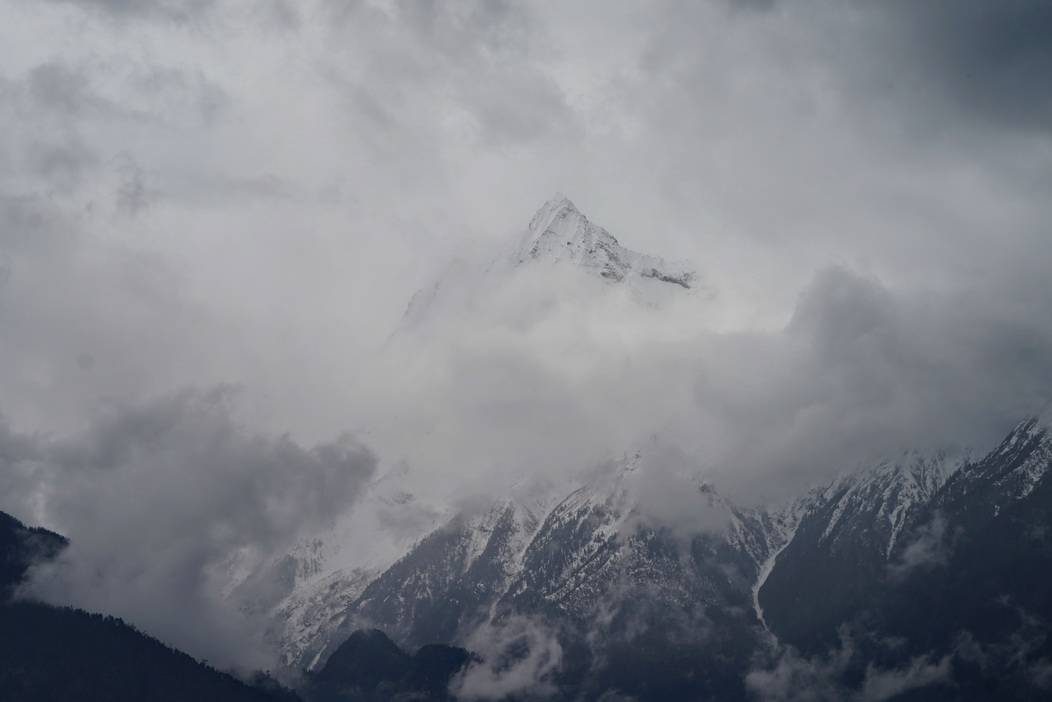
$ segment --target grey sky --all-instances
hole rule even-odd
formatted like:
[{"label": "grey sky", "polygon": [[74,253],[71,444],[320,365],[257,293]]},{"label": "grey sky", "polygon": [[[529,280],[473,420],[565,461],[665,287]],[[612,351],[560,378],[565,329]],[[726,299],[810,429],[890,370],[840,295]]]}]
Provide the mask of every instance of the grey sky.
[{"label": "grey sky", "polygon": [[[991,442],[1020,416],[1047,405],[1052,387],[1052,204],[1051,9],[1041,0],[870,3],[803,0],[608,3],[245,1],[0,0],[0,410],[12,487],[2,509],[76,529],[78,505],[47,494],[24,469],[38,441],[74,450],[111,413],[121,416],[227,383],[241,389],[223,419],[268,447],[325,445],[346,430],[374,450],[380,468],[406,459],[421,486],[453,498],[468,489],[499,489],[512,474],[562,472],[660,433],[742,497],[775,497],[885,451]],[[400,355],[384,345],[411,296],[461,255],[470,261],[512,248],[534,211],[558,190],[632,249],[693,262],[707,292],[664,311],[646,311],[564,279],[515,283],[478,301],[481,323],[443,335],[423,354]],[[80,491],[89,507],[106,514],[102,489]],[[240,475],[216,469],[214,480],[235,486]],[[205,562],[235,547],[212,543]],[[60,470],[90,461],[65,454]],[[258,544],[284,543],[263,528]]]}]

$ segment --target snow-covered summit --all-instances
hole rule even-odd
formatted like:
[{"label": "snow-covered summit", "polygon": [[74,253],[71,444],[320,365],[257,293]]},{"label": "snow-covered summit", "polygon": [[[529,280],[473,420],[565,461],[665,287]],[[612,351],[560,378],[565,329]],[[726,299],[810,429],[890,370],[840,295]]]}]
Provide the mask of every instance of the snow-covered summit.
[{"label": "snow-covered summit", "polygon": [[594,224],[564,195],[557,194],[536,212],[514,256],[514,261],[519,264],[534,260],[567,261],[592,271],[609,281],[620,282],[632,276],[652,279],[690,289],[695,279],[695,273],[680,265],[670,263],[660,258],[636,252],[624,247],[605,229]]},{"label": "snow-covered summit", "polygon": [[[692,296],[698,289],[698,275],[686,265],[628,249],[605,229],[593,223],[565,196],[558,194],[539,209],[519,236],[495,243],[496,248],[479,261],[457,258],[449,262],[433,281],[412,295],[395,336],[405,331],[445,327],[458,320],[471,324],[536,317],[536,310],[548,309],[552,296],[561,299],[572,297],[587,309],[602,308],[602,300],[619,299],[618,295],[607,295],[615,290],[626,291],[630,299],[649,310],[662,308],[665,304]],[[544,272],[559,269],[554,280]]]}]

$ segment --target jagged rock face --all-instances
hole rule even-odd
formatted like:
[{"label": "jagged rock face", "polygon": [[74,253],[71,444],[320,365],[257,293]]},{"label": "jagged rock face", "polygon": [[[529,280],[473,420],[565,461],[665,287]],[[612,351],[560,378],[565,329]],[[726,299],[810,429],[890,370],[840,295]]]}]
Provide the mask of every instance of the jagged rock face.
[{"label": "jagged rock face", "polygon": [[707,485],[695,484],[698,511],[711,513],[710,522],[721,526],[709,532],[686,532],[668,527],[637,509],[632,487],[639,456],[634,456],[575,490],[541,515],[514,500],[500,501],[484,513],[472,517],[460,515],[419,542],[406,556],[374,580],[348,609],[338,638],[366,625],[383,629],[402,645],[417,646],[429,642],[459,642],[483,621],[499,622],[508,617],[525,616],[545,621],[578,641],[601,638],[606,643],[623,643],[648,636],[676,643],[733,639],[741,643],[760,632],[750,592],[762,564],[786,536],[766,513],[738,510]]},{"label": "jagged rock face", "polygon": [[631,276],[648,278],[690,289],[695,279],[693,272],[659,258],[635,252],[624,247],[604,229],[592,223],[565,196],[557,195],[539,210],[530,222],[529,229],[515,259],[517,263],[540,260],[556,262],[567,261],[591,271],[608,280],[620,282]]},{"label": "jagged rock face", "polygon": [[588,589],[591,575],[603,569],[613,559],[617,559],[619,551],[619,533],[630,510],[629,497],[623,485],[615,484],[602,491],[592,484],[579,488],[558,504],[545,520],[522,557],[521,575],[511,585],[504,599],[524,603],[532,599],[538,603],[549,601],[573,612],[575,600],[595,602],[597,593]]},{"label": "jagged rock face", "polygon": [[527,540],[536,529],[538,521],[530,509],[513,500],[504,500],[477,514],[459,514],[423,539],[402,558],[368,584],[357,599],[342,614],[340,630],[344,634],[367,625],[381,628],[401,644],[414,647],[430,643],[456,641],[468,630],[488,616],[488,608],[505,589],[516,573],[520,555]]},{"label": "jagged rock face", "polygon": [[1035,674],[1052,653],[1052,639],[1048,635],[1052,617],[1052,514],[1052,437],[1047,426],[1030,419],[1011,432],[1002,444],[979,461],[955,464],[942,457],[880,465],[847,482],[839,481],[818,496],[758,594],[770,629],[784,641],[808,653],[821,654],[836,646],[842,630],[854,637],[858,660],[883,660],[887,666],[905,664],[914,656],[952,657],[957,674],[970,677],[969,695],[978,690],[991,697],[1029,699],[1034,693]]},{"label": "jagged rock face", "polygon": [[637,611],[648,600],[686,629],[703,626],[712,614],[720,615],[739,610],[747,627],[753,624],[748,594],[758,568],[757,554],[752,551],[764,537],[756,533],[763,528],[750,518],[745,519],[706,485],[697,486],[697,510],[719,512],[724,528],[713,532],[680,533],[636,510],[626,471],[613,480],[605,479],[576,490],[549,513],[523,556],[520,575],[511,585],[499,604],[507,612],[538,614],[578,623],[608,621],[613,628],[629,629],[627,622],[616,622],[630,602]]},{"label": "jagged rock face", "polygon": [[947,649],[964,633],[989,647],[1013,650],[1020,661],[1052,656],[1052,578],[1052,480],[1048,478],[1052,462],[1052,431],[1035,419],[1020,424],[1001,445],[980,461],[965,465],[910,522],[892,556],[891,575],[877,607],[879,627],[892,635],[906,638],[911,648],[919,645]]},{"label": "jagged rock face", "polygon": [[369,584],[444,520],[434,505],[404,490],[405,466],[394,466],[376,479],[355,507],[329,528],[299,543],[287,553],[275,555],[261,564],[232,562],[229,567],[231,584],[226,595],[231,605],[255,617],[266,616],[265,638],[277,651],[282,668],[292,672],[317,666],[319,652],[332,650],[339,627],[347,612]]},{"label": "jagged rock face", "polygon": [[294,670],[309,669],[317,665],[321,654],[330,648],[333,638],[337,633],[348,609],[352,606],[364,590],[379,574],[376,570],[354,569],[349,571],[338,570],[317,581],[296,590],[278,605],[272,615],[266,637],[280,653],[283,664]]},{"label": "jagged rock face", "polygon": [[588,700],[610,691],[640,699],[734,699],[743,696],[741,681],[762,630],[752,608],[751,587],[769,550],[781,546],[756,513],[737,510],[706,484],[694,484],[696,507],[710,529],[677,529],[646,513],[633,496],[634,467],[631,460],[619,474],[604,477],[573,492],[549,513],[523,556],[521,573],[494,609],[496,621],[523,616],[544,622],[557,632],[565,654],[563,684]]},{"label": "jagged rock face", "polygon": [[907,453],[896,461],[882,462],[863,472],[842,477],[814,495],[791,540],[779,556],[758,594],[758,602],[772,631],[787,641],[807,650],[819,650],[836,642],[838,625],[851,615],[881,587],[893,549],[904,527],[915,513],[926,506],[958,466],[957,462],[943,455],[928,457]]},{"label": "jagged rock face", "polygon": [[419,541],[405,556],[376,576],[348,600],[346,582],[335,577],[311,598],[296,598],[285,617],[287,634],[296,636],[296,646],[286,642],[290,667],[311,668],[323,664],[330,652],[355,629],[379,627],[402,646],[461,642],[483,622],[498,622],[515,615],[546,621],[569,637],[568,648],[587,640],[607,651],[650,637],[649,649],[668,643],[712,646],[714,641],[732,642],[744,658],[748,642],[761,632],[752,597],[760,569],[789,537],[793,521],[785,513],[738,509],[705,483],[693,482],[697,511],[707,528],[674,528],[638,507],[635,491],[645,476],[638,453],[589,476],[579,488],[569,479],[560,500],[558,485],[528,490],[530,498],[500,499],[485,509],[458,515]]},{"label": "jagged rock face", "polygon": [[655,685],[654,677],[636,676],[642,650],[648,666],[663,668],[677,661],[666,677],[670,696],[710,694],[740,688],[743,673],[761,630],[752,605],[752,588],[762,563],[781,543],[775,517],[758,512],[738,510],[706,484],[694,484],[698,510],[711,513],[706,522],[720,526],[709,531],[674,529],[640,511],[633,489],[639,457],[634,455],[585,483],[539,515],[515,500],[504,500],[478,515],[459,516],[422,540],[402,559],[374,580],[348,611],[337,641],[366,625],[387,631],[398,644],[411,647],[427,642],[460,643],[483,622],[500,629],[508,620],[526,618],[553,631],[564,651],[563,683],[574,690],[594,684],[632,691],[633,676]]},{"label": "jagged rock face", "polygon": [[1052,462],[1052,441],[1049,429],[1033,417],[1019,424],[993,452],[949,481],[937,500],[938,508],[949,511],[974,511],[981,517],[997,517],[1001,509],[1028,497],[1041,486]]}]

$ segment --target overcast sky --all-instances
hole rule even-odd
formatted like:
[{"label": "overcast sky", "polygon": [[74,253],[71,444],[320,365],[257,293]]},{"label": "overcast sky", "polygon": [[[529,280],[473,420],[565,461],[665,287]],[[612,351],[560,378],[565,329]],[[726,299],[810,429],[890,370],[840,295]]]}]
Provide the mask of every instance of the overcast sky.
[{"label": "overcast sky", "polygon": [[[897,289],[973,295],[1004,313],[1048,320],[1044,280],[1052,245],[1047,229],[1052,99],[1047,88],[1052,10],[1043,2],[720,2],[603,3],[253,2],[83,0],[78,2],[2,2],[0,190],[2,211],[4,412],[28,428],[77,423],[99,400],[216,381],[278,383],[287,403],[326,390],[342,359],[390,333],[410,294],[467,247],[514,236],[552,192],[564,191],[590,216],[636,249],[692,261],[722,304],[711,316],[725,327],[775,329],[789,320],[800,292],[820,269],[837,265]],[[317,422],[275,409],[281,423],[305,432]]]},{"label": "overcast sky", "polygon": [[[201,526],[202,545],[177,551],[163,566],[206,569],[238,549],[279,549],[352,503],[366,478],[403,459],[424,484],[491,486],[527,467],[557,472],[661,433],[742,497],[779,497],[869,458],[908,447],[987,446],[1016,420],[1047,405],[1052,387],[1052,4],[1038,0],[857,1],[789,0],[546,3],[350,1],[0,0],[0,416],[0,509],[84,535],[86,562],[95,567],[114,534],[140,527],[154,499],[166,507],[157,545],[180,520]],[[692,262],[704,284],[691,303],[653,314],[567,288],[550,291],[543,322],[503,328],[501,317],[521,304],[514,288],[486,300],[488,326],[459,332],[410,360],[385,346],[413,291],[428,285],[458,256],[472,260],[513,247],[533,213],[558,190],[632,249]],[[147,508],[113,512],[111,483],[142,497]],[[283,455],[312,486],[294,490],[274,469]],[[279,516],[253,517],[272,491],[289,499]],[[154,491],[155,471],[176,471],[184,490]],[[193,496],[211,481],[230,489],[203,508]],[[218,540],[209,518],[240,514]],[[235,511],[230,500],[246,483],[254,496]],[[76,602],[105,609],[107,601],[81,593]],[[180,441],[204,443],[203,453],[180,449]],[[316,513],[296,520],[299,503]]]}]

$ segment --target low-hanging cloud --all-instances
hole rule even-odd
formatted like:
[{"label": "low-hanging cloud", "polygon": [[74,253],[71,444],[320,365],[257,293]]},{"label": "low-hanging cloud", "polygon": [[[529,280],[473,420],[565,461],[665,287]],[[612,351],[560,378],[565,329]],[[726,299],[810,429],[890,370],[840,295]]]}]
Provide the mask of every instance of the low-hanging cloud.
[{"label": "low-hanging cloud", "polygon": [[541,621],[519,616],[480,626],[465,643],[473,650],[483,652],[484,658],[471,664],[451,682],[451,691],[459,698],[470,700],[498,700],[512,697],[516,699],[544,699],[557,691],[552,680],[562,663],[563,651],[555,632]]},{"label": "low-hanging cloud", "polygon": [[942,514],[936,513],[930,521],[920,526],[911,540],[905,545],[897,559],[889,564],[888,570],[890,578],[894,581],[903,581],[914,571],[932,569],[947,564],[953,552],[953,534],[948,533],[948,523]]},{"label": "low-hanging cloud", "polygon": [[6,507],[71,536],[71,544],[56,563],[38,569],[25,592],[47,601],[115,614],[172,644],[222,665],[261,665],[270,662],[259,638],[263,623],[241,615],[221,595],[223,586],[306,534],[326,526],[351,506],[375,470],[375,458],[367,449],[346,437],[306,449],[288,437],[256,435],[238,424],[231,414],[232,391],[226,387],[206,391],[188,390],[141,405],[113,408],[79,435],[63,438],[27,437],[4,433],[2,484]]},{"label": "low-hanging cloud", "polygon": [[853,680],[848,670],[855,652],[855,644],[846,632],[842,632],[840,646],[831,650],[824,656],[804,657],[791,648],[780,649],[773,664],[750,671],[745,678],[745,685],[752,698],[760,702],[822,702],[828,700],[850,700],[854,702],[883,702],[908,692],[937,686],[952,685],[952,656],[948,655],[938,658],[928,655],[915,656],[900,667],[887,668],[869,664],[860,680]]},{"label": "low-hanging cloud", "polygon": [[[413,444],[404,447],[411,465],[419,465],[427,453],[435,481],[448,485],[471,474],[474,486],[502,487],[499,479],[530,474],[552,477],[647,446],[676,446],[680,457],[649,461],[651,475],[664,475],[671,490],[688,479],[708,479],[746,502],[791,497],[813,484],[903,450],[986,449],[1020,418],[1039,411],[1049,401],[1052,384],[1052,338],[1040,322],[1002,315],[966,293],[896,290],[869,276],[836,267],[819,273],[804,292],[788,325],[771,331],[721,332],[704,329],[705,300],[698,300],[693,320],[683,309],[657,310],[640,305],[617,288],[579,284],[572,297],[530,297],[516,281],[477,295],[467,318],[439,317],[450,324],[405,340],[404,348],[391,350],[392,367],[375,373],[397,398],[415,397],[412,408],[398,402],[399,422],[388,422],[394,436],[409,427],[417,428]],[[564,271],[552,273],[537,271],[537,288],[565,291]],[[393,450],[398,442],[379,431],[376,439]],[[373,406],[379,416],[392,409],[382,401]],[[661,494],[661,486],[647,483],[649,491]]]}]

